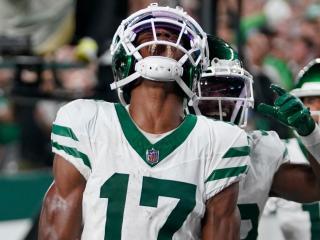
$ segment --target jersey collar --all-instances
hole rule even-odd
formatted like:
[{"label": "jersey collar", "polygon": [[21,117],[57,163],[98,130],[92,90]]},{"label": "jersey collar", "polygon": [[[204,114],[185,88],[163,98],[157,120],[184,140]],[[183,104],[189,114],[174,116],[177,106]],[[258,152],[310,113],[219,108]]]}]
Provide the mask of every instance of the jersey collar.
[{"label": "jersey collar", "polygon": [[132,147],[138,154],[149,166],[154,167],[171,153],[182,144],[189,135],[193,129],[196,124],[197,120],[196,116],[191,114],[186,116],[180,126],[171,133],[160,140],[154,144],[150,143],[148,139],[140,132],[129,115],[125,107],[118,103],[116,103],[115,106],[116,112],[123,132],[127,140]]}]

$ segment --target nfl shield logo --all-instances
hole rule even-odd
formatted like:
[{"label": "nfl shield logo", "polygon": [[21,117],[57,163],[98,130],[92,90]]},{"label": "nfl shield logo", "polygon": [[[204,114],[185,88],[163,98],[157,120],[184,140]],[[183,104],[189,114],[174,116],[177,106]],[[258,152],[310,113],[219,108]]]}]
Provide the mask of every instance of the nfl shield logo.
[{"label": "nfl shield logo", "polygon": [[154,149],[154,148],[150,149],[149,151],[149,148],[146,152],[146,159],[149,163],[153,165],[154,164],[158,163],[159,159],[159,151]]}]

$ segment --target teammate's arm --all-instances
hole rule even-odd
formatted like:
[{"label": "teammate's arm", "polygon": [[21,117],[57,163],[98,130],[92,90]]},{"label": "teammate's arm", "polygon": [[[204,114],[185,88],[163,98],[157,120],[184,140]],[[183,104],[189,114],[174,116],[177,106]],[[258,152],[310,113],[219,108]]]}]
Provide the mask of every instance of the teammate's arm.
[{"label": "teammate's arm", "polygon": [[309,156],[310,165],[304,164],[289,164],[291,163],[282,164],[274,176],[273,182],[270,193],[270,196],[274,196],[283,198],[289,200],[304,203],[312,202],[316,201],[320,201],[320,183],[319,179],[320,173],[320,169],[319,165],[316,160],[315,161],[311,155]]},{"label": "teammate's arm", "polygon": [[310,146],[306,145],[308,149],[311,153],[308,158],[310,166],[298,164],[283,164],[275,174],[270,194],[274,196],[278,196],[290,200],[301,202],[306,202],[319,201],[320,169],[320,163],[313,156],[319,157],[319,148],[313,146],[313,141],[319,139],[319,130],[311,116],[309,109],[305,107],[299,98],[287,92],[278,86],[272,84],[271,88],[278,96],[274,103],[274,106],[270,106],[265,104],[260,104],[258,107],[258,111],[275,119],[287,126],[292,128],[302,137],[303,141],[307,143],[311,142]]},{"label": "teammate's arm", "polygon": [[219,240],[221,239],[226,240],[232,240],[239,239],[240,225],[240,216],[239,211],[237,207],[237,202],[239,187],[239,183],[234,183],[207,201],[205,215],[203,220],[202,231],[202,240]]},{"label": "teammate's arm", "polygon": [[45,197],[40,217],[39,228],[39,240],[44,240],[57,239],[61,240],[66,239],[71,240],[80,239],[82,228],[82,196],[86,182],[84,178],[74,166],[62,157],[56,154],[54,159],[53,170],[55,180],[49,189]]},{"label": "teammate's arm", "polygon": [[[275,196],[302,203],[308,203],[316,201],[320,201],[320,165],[317,161],[309,152],[307,158],[310,164],[298,164],[286,163],[281,165],[274,176],[272,185],[271,187],[270,196]],[[293,162],[297,162],[293,159],[296,155],[292,155],[290,160]]]}]

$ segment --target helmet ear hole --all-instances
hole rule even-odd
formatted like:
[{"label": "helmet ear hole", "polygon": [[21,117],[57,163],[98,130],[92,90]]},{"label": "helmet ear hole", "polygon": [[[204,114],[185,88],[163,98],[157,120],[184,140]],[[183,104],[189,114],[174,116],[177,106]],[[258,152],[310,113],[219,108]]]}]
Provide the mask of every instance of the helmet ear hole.
[{"label": "helmet ear hole", "polygon": [[212,60],[214,64],[216,64],[220,61],[219,60],[218,58],[213,58],[213,60]]}]

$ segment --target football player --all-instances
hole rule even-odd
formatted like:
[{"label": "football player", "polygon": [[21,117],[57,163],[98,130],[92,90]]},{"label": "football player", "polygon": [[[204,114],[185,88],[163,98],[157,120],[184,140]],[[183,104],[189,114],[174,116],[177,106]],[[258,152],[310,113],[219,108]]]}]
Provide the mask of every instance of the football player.
[{"label": "football player", "polygon": [[[302,239],[307,240],[316,240],[320,239],[320,207],[319,203],[307,204],[302,204],[290,201],[279,199],[277,202],[277,213],[276,215],[279,221],[281,229],[285,238],[289,240],[298,240]],[[299,97],[305,106],[309,108],[312,116],[316,123],[319,123],[320,119],[320,59],[314,59],[301,70],[298,75],[298,87],[291,92],[294,96]],[[302,164],[309,164],[308,158],[310,158],[304,146],[299,138],[292,138],[287,140],[288,153],[292,162]],[[315,135],[314,139],[308,143],[313,149],[319,149],[319,137]]]},{"label": "football player", "polygon": [[[256,131],[249,132],[251,153],[250,166],[247,176],[240,184],[238,203],[241,215],[241,239],[257,239],[258,233],[258,223],[269,196],[276,196],[300,202],[312,202],[320,199],[319,176],[319,163],[315,163],[312,167],[301,164],[290,164],[285,143],[281,141],[276,133],[272,131]],[[243,127],[247,124],[248,108],[253,107],[252,76],[242,67],[237,54],[230,45],[218,38],[212,36],[208,36],[211,63],[193,91],[197,93],[198,99],[194,105],[195,112],[208,117],[239,124]],[[320,159],[316,149],[308,144],[315,136],[319,137],[319,127],[314,122],[307,109],[297,98],[274,85],[271,88],[281,96],[275,102],[275,106],[262,105],[258,108],[263,112],[278,118],[287,125],[295,128],[302,137],[302,141],[307,144],[309,151],[316,154],[318,160]],[[295,121],[303,121],[303,124],[299,123]]]},{"label": "football player", "polygon": [[46,194],[42,209],[39,230],[40,239],[123,239],[133,240],[150,239],[239,239],[239,228],[240,218],[236,203],[238,192],[238,182],[246,174],[249,151],[247,136],[245,132],[238,127],[221,122],[215,122],[202,116],[184,115],[184,100],[187,96],[193,104],[194,94],[190,88],[200,76],[201,70],[207,66],[208,58],[208,49],[206,35],[196,21],[180,8],[159,7],[156,3],[135,13],[123,21],[116,32],[111,46],[112,64],[115,80],[111,87],[118,90],[121,101],[124,105],[92,100],[76,100],[60,108],[52,128],[52,145],[55,156],[53,169],[55,180]]}]

